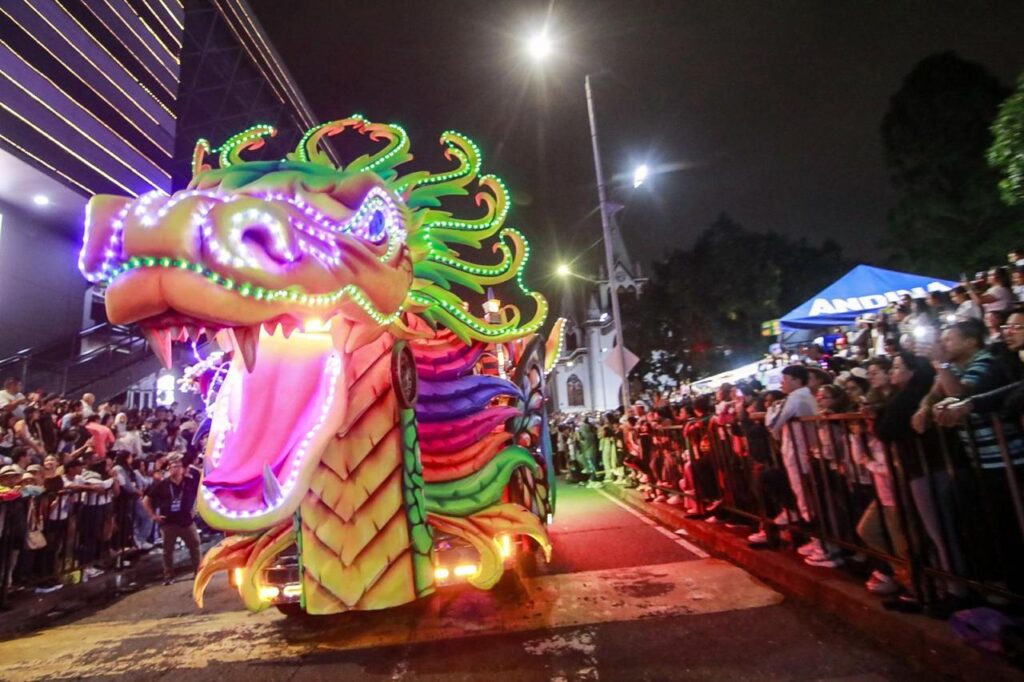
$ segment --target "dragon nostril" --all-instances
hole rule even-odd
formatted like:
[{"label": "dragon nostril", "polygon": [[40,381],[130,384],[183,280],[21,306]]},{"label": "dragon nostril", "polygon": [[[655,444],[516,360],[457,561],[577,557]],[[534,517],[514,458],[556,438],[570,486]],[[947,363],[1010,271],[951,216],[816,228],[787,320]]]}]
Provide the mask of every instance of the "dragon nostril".
[{"label": "dragon nostril", "polygon": [[385,217],[382,211],[377,210],[373,212],[367,227],[367,235],[370,240],[374,242],[380,242],[386,236]]}]

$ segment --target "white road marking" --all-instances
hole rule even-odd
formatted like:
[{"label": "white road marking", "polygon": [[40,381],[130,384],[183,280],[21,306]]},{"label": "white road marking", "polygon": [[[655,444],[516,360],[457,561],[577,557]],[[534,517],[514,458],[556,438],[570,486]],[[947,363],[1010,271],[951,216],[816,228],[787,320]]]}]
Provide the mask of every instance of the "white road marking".
[{"label": "white road marking", "polygon": [[670,540],[678,544],[698,557],[704,559],[710,556],[706,551],[697,546],[676,534],[668,530],[656,522],[630,506],[622,502],[603,490],[599,489],[597,491],[609,500],[637,518]]},{"label": "white road marking", "polygon": [[[597,647],[595,643],[596,628],[590,627],[582,629],[562,632],[543,638],[524,642],[524,650],[529,654],[555,660],[556,665],[550,680],[552,682],[576,682],[599,679],[598,663],[596,655]],[[584,667],[578,667],[570,673],[565,668],[565,664],[557,660],[560,657],[569,657],[575,654],[582,656]]]}]

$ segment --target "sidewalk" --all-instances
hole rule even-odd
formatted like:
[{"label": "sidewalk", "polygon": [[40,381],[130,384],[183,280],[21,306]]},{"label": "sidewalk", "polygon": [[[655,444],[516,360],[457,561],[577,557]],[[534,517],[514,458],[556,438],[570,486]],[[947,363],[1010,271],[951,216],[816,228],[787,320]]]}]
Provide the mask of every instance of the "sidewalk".
[{"label": "sidewalk", "polygon": [[[11,595],[5,608],[0,611],[0,641],[17,638],[39,629],[59,623],[69,622],[88,615],[98,608],[132,592],[140,590],[162,581],[162,550],[158,549],[136,556],[130,566],[121,570],[107,569],[102,575],[83,582],[66,585],[61,589],[48,594],[37,594],[30,588]],[[177,568],[177,581],[190,579],[191,573],[188,567],[188,552],[179,545],[175,552],[175,564]],[[215,539],[203,543],[202,549],[204,553],[220,536]]]},{"label": "sidewalk", "polygon": [[985,653],[966,644],[954,633],[947,622],[920,615],[908,615],[885,610],[878,598],[868,593],[860,582],[845,571],[809,567],[791,550],[754,549],[746,541],[746,535],[754,531],[751,527],[729,528],[722,524],[687,518],[682,508],[659,503],[646,503],[639,491],[606,484],[603,489],[609,494],[672,529],[680,529],[682,535],[715,555],[729,560],[788,595],[833,615],[872,638],[894,653],[914,660],[941,676],[961,679],[1024,680],[1024,673],[999,657]]}]

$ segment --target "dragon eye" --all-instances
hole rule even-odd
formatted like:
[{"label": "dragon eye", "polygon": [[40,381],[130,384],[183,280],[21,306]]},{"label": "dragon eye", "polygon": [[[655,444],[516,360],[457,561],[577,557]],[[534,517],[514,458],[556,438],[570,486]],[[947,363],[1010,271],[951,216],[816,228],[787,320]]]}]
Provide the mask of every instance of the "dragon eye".
[{"label": "dragon eye", "polygon": [[369,240],[375,243],[380,243],[383,239],[387,237],[386,220],[383,212],[376,209],[373,213],[367,225],[366,233]]}]

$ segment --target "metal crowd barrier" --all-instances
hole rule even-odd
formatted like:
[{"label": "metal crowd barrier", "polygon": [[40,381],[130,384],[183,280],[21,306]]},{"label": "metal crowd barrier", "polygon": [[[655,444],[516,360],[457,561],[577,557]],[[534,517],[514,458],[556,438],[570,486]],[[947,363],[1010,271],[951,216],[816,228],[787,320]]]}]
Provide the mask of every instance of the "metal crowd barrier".
[{"label": "metal crowd barrier", "polygon": [[[135,497],[123,491],[110,502],[102,505],[85,505],[82,492],[64,491],[0,502],[0,607],[4,607],[15,588],[32,588],[55,581],[67,584],[82,581],[86,567],[121,570],[127,566],[134,550]],[[28,541],[29,530],[40,529],[45,540],[45,546],[33,550]]]},{"label": "metal crowd barrier", "polygon": [[[992,599],[1024,604],[1024,487],[1021,482],[1024,460],[1021,424],[1004,422],[995,415],[981,415],[975,429],[937,428],[887,445],[875,437],[872,420],[855,413],[797,419],[782,427],[797,445],[788,471],[781,447],[763,425],[763,414],[725,424],[706,418],[658,428],[646,464],[664,484],[662,492],[683,495],[691,511],[700,516],[712,511],[767,528],[778,542],[783,528],[772,522],[781,512],[792,522],[786,528],[795,541],[816,538],[832,551],[891,565],[895,577],[924,604],[935,603],[945,595],[963,596],[968,588]],[[978,425],[993,428],[1001,465],[982,466],[974,436]],[[879,495],[878,477],[889,476],[890,495]]]}]

